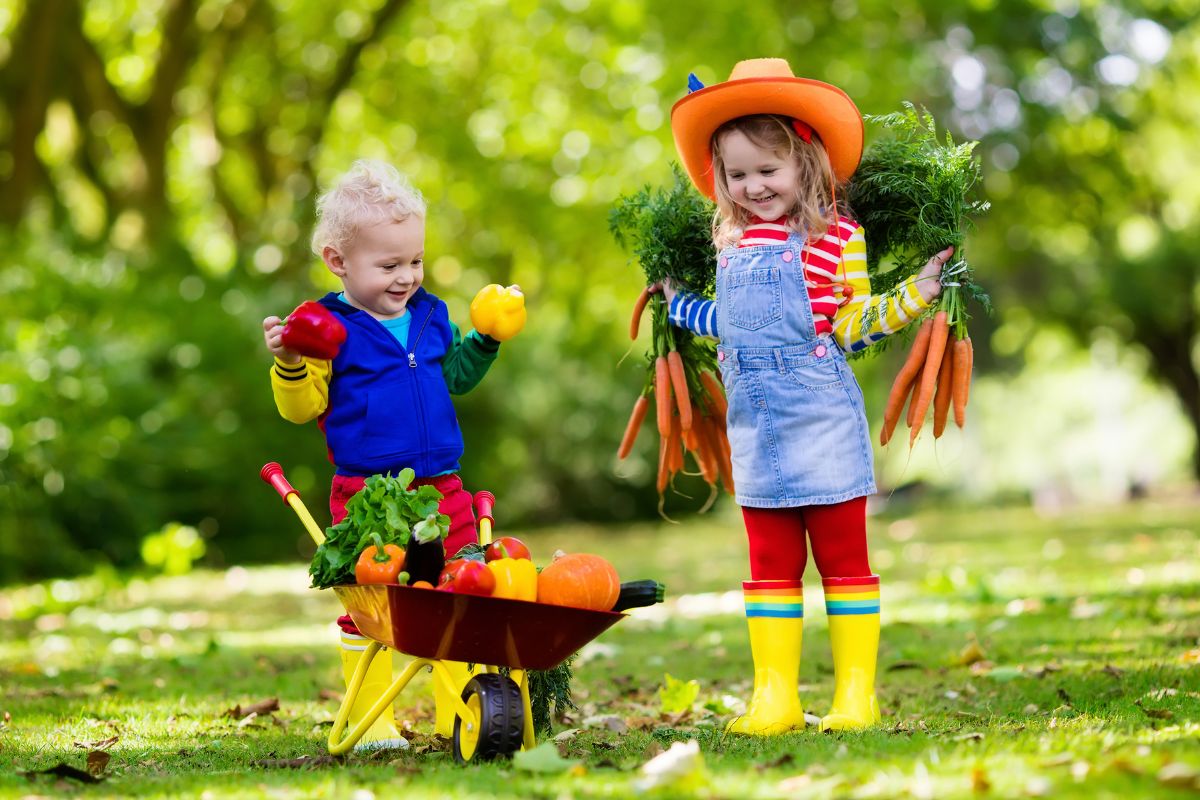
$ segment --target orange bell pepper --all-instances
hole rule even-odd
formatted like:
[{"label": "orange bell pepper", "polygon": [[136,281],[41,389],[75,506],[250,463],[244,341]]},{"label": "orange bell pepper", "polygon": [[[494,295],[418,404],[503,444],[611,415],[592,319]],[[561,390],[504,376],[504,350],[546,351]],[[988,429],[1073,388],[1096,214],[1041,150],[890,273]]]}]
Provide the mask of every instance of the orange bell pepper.
[{"label": "orange bell pepper", "polygon": [[358,584],[397,584],[405,562],[405,552],[397,544],[383,544],[379,534],[376,532],[371,535],[375,543],[365,548],[360,555],[355,568],[355,579]]}]

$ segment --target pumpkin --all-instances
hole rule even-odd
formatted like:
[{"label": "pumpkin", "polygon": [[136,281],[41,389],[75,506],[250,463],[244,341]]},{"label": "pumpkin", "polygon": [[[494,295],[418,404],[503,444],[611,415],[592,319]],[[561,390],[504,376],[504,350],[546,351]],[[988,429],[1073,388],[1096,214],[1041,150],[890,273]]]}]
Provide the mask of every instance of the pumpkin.
[{"label": "pumpkin", "polygon": [[583,553],[573,553],[560,556],[540,571],[538,578],[538,602],[550,604],[596,610],[610,611],[617,600],[620,590],[619,578],[616,570],[607,560],[599,556]]}]

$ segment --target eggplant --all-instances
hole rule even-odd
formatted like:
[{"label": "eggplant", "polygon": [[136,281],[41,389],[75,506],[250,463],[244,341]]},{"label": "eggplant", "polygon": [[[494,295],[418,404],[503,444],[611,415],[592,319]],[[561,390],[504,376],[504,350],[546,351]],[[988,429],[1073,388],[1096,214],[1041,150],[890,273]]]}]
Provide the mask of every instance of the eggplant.
[{"label": "eggplant", "polygon": [[439,538],[424,542],[418,541],[417,536],[412,536],[409,541],[406,550],[404,570],[409,573],[409,585],[417,581],[425,581],[436,587],[444,567],[445,559],[443,541]]}]

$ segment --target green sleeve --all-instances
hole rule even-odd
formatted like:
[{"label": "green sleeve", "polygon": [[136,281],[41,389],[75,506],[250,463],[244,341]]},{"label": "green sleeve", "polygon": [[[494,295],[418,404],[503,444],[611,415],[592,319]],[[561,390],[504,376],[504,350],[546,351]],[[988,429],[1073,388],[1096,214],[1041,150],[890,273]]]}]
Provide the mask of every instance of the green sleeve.
[{"label": "green sleeve", "polygon": [[443,372],[450,394],[465,394],[478,385],[496,358],[500,346],[499,342],[474,330],[470,331],[464,339],[461,334],[460,329],[451,321],[453,340],[443,361]]}]

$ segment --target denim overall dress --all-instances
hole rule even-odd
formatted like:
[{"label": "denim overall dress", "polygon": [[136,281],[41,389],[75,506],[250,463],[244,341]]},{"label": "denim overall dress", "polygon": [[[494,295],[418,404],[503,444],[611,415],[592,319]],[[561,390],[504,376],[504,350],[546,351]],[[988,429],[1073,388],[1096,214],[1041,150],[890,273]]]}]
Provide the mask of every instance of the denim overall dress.
[{"label": "denim overall dress", "polygon": [[718,358],[728,402],[727,426],[737,503],[742,506],[768,508],[831,504],[875,493],[872,452],[862,393],[839,345],[829,336],[816,336],[802,260],[804,237],[793,232],[785,243],[723,250],[718,256],[716,271],[717,326],[720,336]]}]

